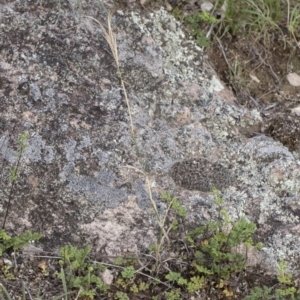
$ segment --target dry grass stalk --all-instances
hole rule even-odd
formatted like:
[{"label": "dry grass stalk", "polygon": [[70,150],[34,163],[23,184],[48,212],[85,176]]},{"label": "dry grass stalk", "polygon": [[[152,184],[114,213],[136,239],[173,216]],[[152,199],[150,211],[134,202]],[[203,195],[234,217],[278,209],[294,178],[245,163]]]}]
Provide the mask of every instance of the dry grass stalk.
[{"label": "dry grass stalk", "polygon": [[117,45],[116,36],[113,31],[112,28],[111,22],[112,18],[112,12],[109,12],[107,20],[107,25],[108,29],[107,31],[101,23],[101,22],[94,18],[90,16],[86,16],[86,17],[91,19],[98,24],[103,36],[109,45],[110,48],[117,67],[117,72],[119,76],[121,82],[122,88],[126,102],[130,121],[131,133],[134,140],[135,136],[134,129],[131,110],[130,105],[124,81],[121,74],[119,62]]},{"label": "dry grass stalk", "polygon": [[[112,13],[110,12],[107,19],[107,31],[103,26],[100,21],[90,16],[85,16],[91,19],[98,24],[103,36],[109,45],[114,59],[116,64],[117,70],[121,83],[127,106],[130,122],[131,132],[133,140],[135,141],[135,136],[133,123],[130,105],[124,81],[121,74],[119,62],[117,45],[116,36],[113,31],[111,23],[112,19]],[[172,204],[171,203],[162,219],[160,216],[156,204],[152,196],[151,185],[148,176],[142,171],[136,168],[131,166],[126,167],[131,168],[141,173],[145,176],[147,188],[149,196],[150,201],[155,213],[162,234],[162,238],[160,240],[159,245],[156,246],[156,256],[158,260],[160,250],[165,240],[169,241],[168,233],[171,229],[171,227],[166,231],[164,227],[165,225],[167,215]]]},{"label": "dry grass stalk", "polygon": [[[132,169],[133,169],[138,172],[143,174],[146,180],[146,184],[149,197],[150,201],[154,211],[159,224],[159,226],[163,234],[163,236],[161,240],[161,245],[162,243],[162,242],[165,238],[169,241],[168,235],[165,229],[164,228],[166,217],[167,213],[168,215],[169,208],[168,208],[164,217],[162,219],[160,216],[155,202],[152,195],[151,185],[150,181],[148,177],[144,172],[137,168],[132,166],[127,165],[126,167]],[[169,230],[168,231],[169,233]]]}]

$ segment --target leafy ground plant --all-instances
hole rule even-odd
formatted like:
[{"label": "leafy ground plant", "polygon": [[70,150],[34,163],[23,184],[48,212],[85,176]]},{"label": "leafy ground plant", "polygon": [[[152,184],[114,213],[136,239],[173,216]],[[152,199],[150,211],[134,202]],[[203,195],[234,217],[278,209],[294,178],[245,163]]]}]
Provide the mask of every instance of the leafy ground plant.
[{"label": "leafy ground plant", "polygon": [[100,277],[95,275],[95,272],[101,268],[99,266],[95,267],[93,264],[89,263],[87,259],[90,252],[90,247],[86,247],[82,249],[76,247],[71,245],[61,247],[60,252],[62,256],[62,261],[60,259],[61,271],[57,273],[58,278],[62,279],[62,283],[66,282],[66,287],[63,289],[67,289],[70,291],[74,290],[79,291],[78,296],[84,299],[94,299],[96,294],[97,290],[101,292],[106,292],[108,288],[103,282]]},{"label": "leafy ground plant", "polygon": [[[0,256],[3,256],[4,253],[18,250],[23,246],[24,246],[33,241],[39,240],[42,236],[42,235],[38,233],[26,232],[19,235],[11,236],[3,229],[1,229],[0,232]],[[15,280],[15,275],[16,275],[12,265],[3,263],[0,266],[0,275],[2,272],[2,276],[7,280]],[[9,296],[9,294],[7,290],[6,290],[4,286],[0,286],[0,299],[2,300],[4,295]]]},{"label": "leafy ground plant", "polygon": [[0,255],[1,257],[5,251],[10,250],[14,250],[14,251],[19,249],[23,246],[28,244],[29,242],[39,240],[42,236],[41,234],[37,233],[26,232],[22,234],[14,236],[12,236],[8,235],[6,231],[2,229],[0,231]]},{"label": "leafy ground plant", "polygon": [[[244,245],[247,247],[253,246],[257,249],[261,248],[262,244],[260,243],[253,245],[252,237],[255,232],[255,224],[246,220],[245,218],[238,219],[237,221],[232,221],[228,215],[228,212],[224,209],[222,209],[223,199],[219,197],[218,191],[214,189],[215,199],[215,203],[219,212],[219,221],[209,221],[204,225],[197,228],[188,233],[186,238],[194,248],[195,259],[193,262],[194,267],[202,274],[213,275],[217,275],[218,281],[223,280],[228,280],[232,274],[242,271],[245,267],[246,263],[245,255],[232,251],[237,246]],[[208,268],[205,261],[211,261]]]},{"label": "leafy ground plant", "polygon": [[[250,247],[260,248],[261,244],[254,245],[252,238],[255,231],[255,225],[244,218],[232,222],[227,212],[223,207],[223,199],[219,197],[219,192],[214,189],[215,204],[219,214],[218,220],[209,222],[187,233],[184,238],[185,247],[178,252],[178,240],[181,234],[179,229],[182,224],[180,220],[186,215],[186,211],[177,199],[168,193],[161,195],[167,204],[167,212],[162,223],[165,227],[164,232],[168,234],[169,239],[164,239],[164,242],[150,250],[149,254],[138,257],[116,259],[114,265],[100,261],[100,265],[106,265],[112,270],[118,270],[113,283],[108,287],[102,283],[98,287],[99,282],[90,280],[97,277],[94,272],[95,266],[88,263],[89,248],[80,249],[70,246],[61,249],[61,254],[64,259],[60,262],[63,268],[58,276],[65,279],[69,290],[78,290],[81,286],[83,290],[79,295],[94,299],[96,288],[100,294],[107,293],[114,299],[133,299],[134,295],[149,296],[153,299],[163,299],[168,300],[183,299],[196,293],[203,293],[220,299],[240,296],[231,287],[230,281],[246,268],[246,256],[233,250],[236,246],[243,245]],[[214,293],[210,292],[214,285]],[[156,290],[163,291],[157,294]],[[177,239],[172,241],[172,237]],[[172,258],[169,253],[173,253]]]},{"label": "leafy ground plant", "polygon": [[250,294],[245,297],[244,300],[257,300],[264,299],[268,300],[269,299],[283,300],[292,299],[290,300],[300,299],[300,290],[294,286],[293,276],[287,272],[287,266],[285,262],[281,260],[278,265],[278,277],[277,275],[278,284],[274,287],[269,287],[265,286],[253,288],[250,292]]},{"label": "leafy ground plant", "polygon": [[[108,261],[95,262],[90,259],[90,247],[80,248],[70,245],[60,248],[61,258],[59,262],[60,270],[55,274],[61,281],[63,294],[60,299],[68,300],[73,299],[83,300],[107,298],[110,299],[139,299],[145,297],[155,300],[166,300],[187,299],[193,296],[209,297],[213,299],[242,299],[246,296],[246,300],[271,299],[298,299],[299,294],[298,289],[294,286],[292,276],[287,272],[287,268],[284,262],[279,263],[278,283],[275,287],[263,286],[253,288],[247,296],[239,291],[243,274],[247,274],[246,259],[246,253],[236,252],[235,247],[241,245],[258,249],[263,245],[253,243],[252,237],[255,232],[255,225],[244,218],[232,220],[224,208],[223,200],[220,196],[218,191],[214,190],[214,203],[219,217],[214,221],[210,221],[184,234],[182,219],[186,216],[186,210],[178,200],[169,193],[163,194],[162,198],[166,201],[168,214],[164,216],[164,224],[169,240],[165,239],[163,244],[160,244],[159,256],[156,255],[157,248],[150,249],[147,253],[116,258],[113,264]],[[109,285],[104,284],[101,276],[106,268],[113,275],[113,279]],[[0,295],[0,299],[10,300],[8,291],[3,286]],[[36,236],[28,236],[28,238],[36,238]]]}]

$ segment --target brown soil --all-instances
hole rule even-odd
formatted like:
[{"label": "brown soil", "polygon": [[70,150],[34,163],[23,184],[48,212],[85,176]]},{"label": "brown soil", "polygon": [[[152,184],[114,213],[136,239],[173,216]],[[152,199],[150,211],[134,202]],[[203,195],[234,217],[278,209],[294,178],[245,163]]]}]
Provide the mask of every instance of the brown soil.
[{"label": "brown soil", "polygon": [[[280,103],[281,101],[279,94],[288,94],[292,96],[299,91],[288,83],[285,78],[288,73],[297,71],[299,68],[299,60],[296,56],[299,50],[290,43],[286,41],[286,48],[284,48],[284,41],[277,39],[270,45],[266,45],[262,37],[260,41],[256,41],[253,37],[240,36],[242,37],[233,37],[228,34],[222,39],[221,44],[214,42],[212,49],[208,50],[209,58],[223,81],[230,86],[236,92],[239,103],[250,108],[254,107],[263,108],[272,103]],[[268,49],[272,47],[272,52]]]},{"label": "brown soil", "polygon": [[299,133],[299,117],[290,111],[299,105],[299,100],[300,88],[292,86],[285,77],[290,73],[298,73],[300,69],[300,63],[299,58],[300,48],[294,42],[287,39],[283,40],[278,33],[274,33],[275,38],[269,44],[262,38],[256,41],[254,37],[239,36],[233,37],[228,34],[222,39],[221,43],[214,42],[212,48],[207,52],[210,61],[221,78],[236,94],[238,103],[250,109],[255,108],[259,110],[264,119],[264,123],[261,125],[260,132],[271,136],[275,139],[279,141],[293,152],[298,152],[300,148]]}]

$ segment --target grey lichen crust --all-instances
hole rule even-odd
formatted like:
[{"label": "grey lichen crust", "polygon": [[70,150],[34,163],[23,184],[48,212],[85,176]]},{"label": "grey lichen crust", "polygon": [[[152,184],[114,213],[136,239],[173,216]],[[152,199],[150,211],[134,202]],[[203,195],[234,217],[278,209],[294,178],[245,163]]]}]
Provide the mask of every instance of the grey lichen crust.
[{"label": "grey lichen crust", "polygon": [[171,168],[169,172],[170,175],[176,184],[176,185],[180,186],[189,190],[196,190],[204,192],[210,192],[214,187],[220,190],[230,186],[234,182],[234,177],[230,169],[218,163],[212,163],[205,159],[191,159],[180,162],[176,162]]}]

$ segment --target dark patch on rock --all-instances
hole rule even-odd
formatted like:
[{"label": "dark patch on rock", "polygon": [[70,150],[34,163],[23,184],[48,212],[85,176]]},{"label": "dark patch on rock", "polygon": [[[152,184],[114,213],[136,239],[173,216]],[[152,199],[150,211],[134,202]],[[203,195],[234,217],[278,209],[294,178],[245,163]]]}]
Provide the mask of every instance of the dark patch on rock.
[{"label": "dark patch on rock", "polygon": [[170,175],[177,185],[190,190],[198,190],[203,192],[207,192],[212,191],[213,186],[214,187],[221,190],[232,185],[233,181],[233,177],[230,171],[230,167],[226,167],[220,164],[216,163],[212,163],[205,159],[191,159],[175,163],[172,167],[169,173]]},{"label": "dark patch on rock", "polygon": [[280,113],[275,114],[269,121],[265,133],[270,136],[279,141],[291,151],[300,151],[300,120],[298,116],[293,115],[288,112],[284,113],[286,114]]}]

